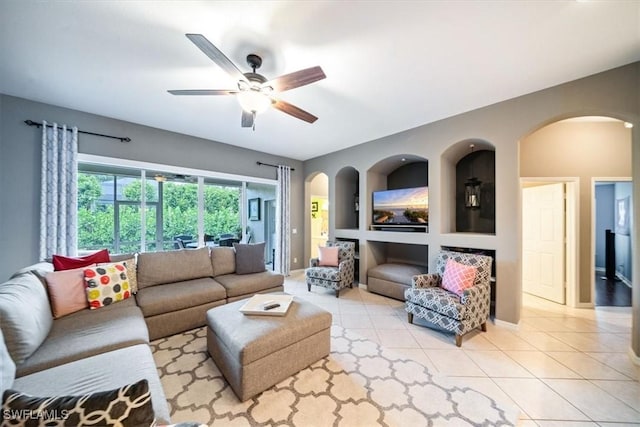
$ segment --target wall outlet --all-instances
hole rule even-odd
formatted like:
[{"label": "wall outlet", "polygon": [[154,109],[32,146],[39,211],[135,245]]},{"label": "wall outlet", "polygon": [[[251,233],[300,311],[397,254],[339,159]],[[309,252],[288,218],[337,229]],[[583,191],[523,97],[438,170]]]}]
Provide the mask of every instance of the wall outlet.
[{"label": "wall outlet", "polygon": [[297,234],[297,228],[293,228],[292,230],[292,234]]},{"label": "wall outlet", "polygon": [[296,257],[295,256],[293,260],[294,264],[298,262]]}]

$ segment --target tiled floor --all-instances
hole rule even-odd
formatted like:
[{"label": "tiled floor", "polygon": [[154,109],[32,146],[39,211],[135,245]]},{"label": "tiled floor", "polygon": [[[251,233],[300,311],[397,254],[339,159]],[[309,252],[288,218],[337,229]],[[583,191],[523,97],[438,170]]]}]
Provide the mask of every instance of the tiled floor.
[{"label": "tiled floor", "polygon": [[521,409],[520,426],[617,426],[640,425],[640,368],[631,362],[627,353],[630,345],[631,311],[629,307],[601,307],[597,309],[573,309],[528,296],[524,296],[521,322],[518,328],[489,322],[486,334],[479,331],[465,335],[461,349],[455,346],[453,336],[421,325],[408,325],[403,302],[372,294],[361,288],[343,290],[338,299],[327,289],[315,287],[308,293],[302,271],[296,271],[285,281],[285,291],[304,298],[332,312],[335,323],[418,361],[433,372],[447,376],[450,380],[468,385],[498,400],[512,403]]}]

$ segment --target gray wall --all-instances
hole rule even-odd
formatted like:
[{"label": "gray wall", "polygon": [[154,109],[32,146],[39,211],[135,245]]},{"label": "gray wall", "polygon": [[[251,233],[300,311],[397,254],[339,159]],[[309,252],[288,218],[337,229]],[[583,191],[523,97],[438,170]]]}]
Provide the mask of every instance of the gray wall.
[{"label": "gray wall", "polygon": [[[296,169],[291,175],[291,226],[300,230],[303,226],[302,203],[304,194],[302,162],[199,138],[193,137],[96,115],[0,94],[0,245],[3,249],[0,259],[0,276],[2,280],[19,268],[38,261],[40,168],[40,129],[24,125],[23,120],[57,122],[89,131],[133,138],[130,143],[121,143],[117,141],[81,134],[79,138],[79,151],[83,153],[199,169],[261,178],[276,179],[275,168],[255,165],[257,161],[275,164],[286,164]],[[292,258],[302,259],[304,240],[302,232],[291,236]],[[292,269],[300,268],[302,264],[297,265],[292,262]]]},{"label": "gray wall", "polygon": [[[615,227],[613,232],[616,232],[615,238],[616,268],[616,273],[626,280],[631,281],[632,279],[632,255],[631,234],[626,235],[618,232],[617,233]],[[629,207],[631,211],[629,216],[631,233],[634,231],[633,214],[632,215],[633,209],[632,186],[630,182],[617,182],[614,186],[614,202],[616,203],[620,200],[629,197],[630,201]]]},{"label": "gray wall", "polygon": [[[521,270],[520,164],[519,141],[536,130],[558,120],[576,116],[591,115],[610,116],[635,123],[632,133],[634,149],[634,174],[640,179],[640,112],[640,62],[629,65],[455,116],[306,161],[304,165],[305,179],[322,171],[329,176],[330,199],[335,193],[333,189],[336,172],[346,166],[355,167],[360,173],[360,181],[362,209],[368,212],[371,208],[368,199],[370,195],[362,195],[362,189],[367,189],[367,179],[374,179],[369,169],[379,162],[401,153],[423,157],[429,161],[430,215],[429,231],[424,237],[408,236],[411,242],[429,246],[429,256],[432,260],[441,245],[496,250],[497,284],[496,319],[514,323],[519,323],[522,297]],[[469,140],[484,140],[496,150],[496,235],[455,233],[455,201],[451,194],[455,186],[455,164],[467,153]],[[367,252],[367,242],[378,240],[379,233],[367,229],[367,225],[361,223],[358,231],[346,233],[335,229],[331,219],[330,237],[349,237],[361,239],[361,251]],[[636,315],[634,319],[634,348],[640,355],[640,318]],[[580,301],[591,301],[590,288],[580,288]],[[368,263],[375,255],[361,254],[361,262]],[[633,293],[636,300],[635,311],[640,304],[640,290]],[[390,236],[386,239],[401,242],[403,237]],[[639,190],[634,185],[635,197]],[[636,264],[638,251],[634,251]],[[371,117],[377,121],[383,117]],[[633,287],[638,288],[636,279]]]},{"label": "gray wall", "polygon": [[595,265],[597,269],[605,269],[606,265],[606,230],[614,230],[614,183],[602,184],[595,187],[595,238]]}]

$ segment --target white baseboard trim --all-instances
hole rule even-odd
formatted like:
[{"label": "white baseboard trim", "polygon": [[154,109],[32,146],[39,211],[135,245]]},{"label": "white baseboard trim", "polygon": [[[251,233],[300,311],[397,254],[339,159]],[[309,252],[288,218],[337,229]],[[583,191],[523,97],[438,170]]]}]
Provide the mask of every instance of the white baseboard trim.
[{"label": "white baseboard trim", "polygon": [[582,303],[577,303],[573,306],[574,308],[589,309],[593,309],[595,308],[595,304],[592,302],[584,302]]},{"label": "white baseboard trim", "polygon": [[494,318],[494,324],[500,326],[505,327],[512,330],[519,330],[519,324],[509,322]]},{"label": "white baseboard trim", "polygon": [[628,355],[633,364],[637,366],[640,366],[640,356],[637,356],[631,347],[629,347],[628,351]]}]

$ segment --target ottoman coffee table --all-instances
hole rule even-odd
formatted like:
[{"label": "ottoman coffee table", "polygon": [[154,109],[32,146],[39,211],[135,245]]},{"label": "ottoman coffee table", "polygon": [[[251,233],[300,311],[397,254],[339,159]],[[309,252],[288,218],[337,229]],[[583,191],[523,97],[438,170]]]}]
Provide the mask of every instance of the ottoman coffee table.
[{"label": "ottoman coffee table", "polygon": [[258,394],[328,355],[330,351],[330,332],[332,317],[330,313],[312,304],[295,297],[285,316],[246,315],[238,310],[246,303],[246,299],[210,309],[207,313],[207,345],[209,354],[240,400],[244,401]]}]

